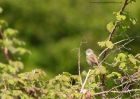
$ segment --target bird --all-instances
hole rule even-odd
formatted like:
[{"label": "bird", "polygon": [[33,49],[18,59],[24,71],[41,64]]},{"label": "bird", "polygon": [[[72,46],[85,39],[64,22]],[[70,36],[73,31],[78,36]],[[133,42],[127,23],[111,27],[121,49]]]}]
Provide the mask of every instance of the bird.
[{"label": "bird", "polygon": [[86,60],[88,64],[92,67],[95,65],[99,66],[99,63],[96,55],[95,55],[93,50],[89,48],[86,50]]}]

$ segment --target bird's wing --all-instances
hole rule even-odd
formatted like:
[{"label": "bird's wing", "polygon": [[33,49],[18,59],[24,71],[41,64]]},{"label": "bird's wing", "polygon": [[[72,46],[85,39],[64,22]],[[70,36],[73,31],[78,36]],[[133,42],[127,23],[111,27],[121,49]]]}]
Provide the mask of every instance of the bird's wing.
[{"label": "bird's wing", "polygon": [[98,64],[98,60],[96,55],[94,54],[92,54],[89,56],[91,61],[93,61],[97,66]]},{"label": "bird's wing", "polygon": [[90,56],[86,56],[86,59],[87,63],[91,65],[92,67],[93,65],[93,60]]}]

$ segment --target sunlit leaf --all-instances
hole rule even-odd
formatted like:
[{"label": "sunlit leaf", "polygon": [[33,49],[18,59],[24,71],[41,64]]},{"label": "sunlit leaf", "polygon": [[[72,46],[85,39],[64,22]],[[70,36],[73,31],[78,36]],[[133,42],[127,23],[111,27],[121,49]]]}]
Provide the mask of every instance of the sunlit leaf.
[{"label": "sunlit leaf", "polygon": [[109,78],[116,76],[118,77],[116,78],[121,78],[122,77],[120,73],[116,72],[112,72],[112,73],[107,75],[108,79]]},{"label": "sunlit leaf", "polygon": [[104,67],[106,66],[99,66],[101,74],[106,74],[107,72],[106,68]]},{"label": "sunlit leaf", "polygon": [[112,49],[114,45],[111,41],[106,41],[106,43],[105,43],[107,48]]},{"label": "sunlit leaf", "polygon": [[17,47],[15,52],[21,55],[28,53],[28,54],[32,53],[30,51],[22,47],[18,47],[18,49]]},{"label": "sunlit leaf", "polygon": [[113,22],[111,22],[107,24],[107,29],[109,32],[113,32],[112,31],[114,27],[114,26]]},{"label": "sunlit leaf", "polygon": [[130,18],[130,20],[134,26],[136,23],[136,19],[132,18]]},{"label": "sunlit leaf", "polygon": [[96,68],[95,71],[96,76],[97,75],[101,74],[105,74],[107,71],[105,67],[104,66],[100,66]]},{"label": "sunlit leaf", "polygon": [[116,56],[118,57],[115,57],[115,61],[119,62],[120,61],[126,61],[127,55],[124,54],[124,53],[120,53]]},{"label": "sunlit leaf", "polygon": [[10,36],[15,36],[13,35],[17,34],[17,30],[15,30],[11,28],[7,28],[4,32],[5,37]]},{"label": "sunlit leaf", "polygon": [[87,72],[86,71],[82,71],[81,75],[82,73],[82,76],[86,76],[87,74]]},{"label": "sunlit leaf", "polygon": [[119,67],[120,69],[124,69],[126,67],[126,63],[125,62],[121,62],[123,63],[120,63]]},{"label": "sunlit leaf", "polygon": [[124,15],[119,14],[121,13],[117,13],[116,18],[118,21],[125,20],[126,18],[126,16]]},{"label": "sunlit leaf", "polygon": [[4,28],[8,26],[8,23],[4,20],[0,20],[0,28]]},{"label": "sunlit leaf", "polygon": [[4,46],[7,47],[7,48],[12,46],[13,42],[9,39],[4,39],[3,42]]},{"label": "sunlit leaf", "polygon": [[128,56],[131,63],[134,63],[132,64],[136,65],[136,61],[137,61],[133,55],[131,54],[128,55]]},{"label": "sunlit leaf", "polygon": [[98,42],[98,45],[101,47],[105,47],[106,42],[104,41],[100,42]]}]

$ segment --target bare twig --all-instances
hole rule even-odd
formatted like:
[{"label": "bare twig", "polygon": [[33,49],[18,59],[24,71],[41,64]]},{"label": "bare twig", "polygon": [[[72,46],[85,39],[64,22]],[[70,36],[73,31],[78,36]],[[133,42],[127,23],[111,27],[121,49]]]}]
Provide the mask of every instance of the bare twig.
[{"label": "bare twig", "polygon": [[133,90],[121,91],[106,91],[93,94],[95,95],[93,96],[98,95],[110,93],[119,93],[117,94],[124,93],[133,92],[140,91],[140,89],[131,89]]},{"label": "bare twig", "polygon": [[82,80],[81,73],[81,47],[84,43],[88,43],[85,41],[81,41],[78,48],[75,48],[71,50],[74,51],[76,50],[77,52],[77,61],[78,69],[78,73],[80,81],[81,87],[83,82]]},{"label": "bare twig", "polygon": [[98,59],[100,59],[100,57],[109,49],[107,48],[106,48],[99,54]]},{"label": "bare twig", "polygon": [[78,72],[80,80],[81,86],[82,86],[83,81],[82,83],[81,70],[81,57],[80,59],[81,55],[81,48],[82,44],[87,43],[86,41],[81,41],[79,47],[78,49],[77,47],[78,51],[78,55],[77,53],[78,61]]},{"label": "bare twig", "polygon": [[81,86],[82,84],[81,70],[80,61],[81,61],[80,58],[81,54],[80,56],[80,46],[78,49],[78,71],[80,80]]},{"label": "bare twig", "polygon": [[[99,54],[98,59],[100,59],[100,57],[110,48],[106,48]],[[130,39],[131,38],[127,39],[124,39],[114,43],[114,45],[120,44],[121,43]]]},{"label": "bare twig", "polygon": [[87,81],[91,71],[91,70],[90,68],[87,74],[83,84],[82,83],[82,87],[80,93],[83,93],[85,85]]},{"label": "bare twig", "polygon": [[[115,45],[116,45],[128,40],[134,39],[135,38],[139,38],[140,36],[135,36],[137,37],[132,37],[125,39],[120,40],[112,44]],[[106,51],[110,49],[108,48],[106,48],[98,55],[98,59],[102,58],[101,57],[105,52]]]}]

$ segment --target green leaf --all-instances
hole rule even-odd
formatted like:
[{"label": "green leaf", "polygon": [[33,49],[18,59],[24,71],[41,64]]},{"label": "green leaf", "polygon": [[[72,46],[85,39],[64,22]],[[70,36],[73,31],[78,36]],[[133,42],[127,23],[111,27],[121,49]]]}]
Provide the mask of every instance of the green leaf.
[{"label": "green leaf", "polygon": [[4,28],[8,26],[8,23],[4,20],[0,20],[0,28]]},{"label": "green leaf", "polygon": [[17,30],[11,29],[13,28],[9,28],[5,30],[4,33],[5,37],[12,36],[16,35],[17,34]]},{"label": "green leaf", "polygon": [[130,3],[136,2],[136,0],[129,0]]},{"label": "green leaf", "polygon": [[15,52],[21,55],[26,54],[26,53],[30,54],[32,53],[28,50],[22,47],[18,47],[18,49],[17,47]]},{"label": "green leaf", "polygon": [[121,78],[122,77],[120,73],[116,72],[112,72],[112,73],[107,75],[107,78],[111,78],[112,77],[117,76],[117,78]]},{"label": "green leaf", "polygon": [[101,47],[105,47],[106,42],[104,41],[100,42],[98,42],[98,45]]},{"label": "green leaf", "polygon": [[137,61],[133,55],[131,54],[128,55],[128,56],[131,63],[135,65],[136,65],[136,61]]},{"label": "green leaf", "polygon": [[13,42],[9,39],[7,38],[3,40],[3,45],[8,48],[12,46]]},{"label": "green leaf", "polygon": [[97,75],[102,74],[106,74],[107,71],[105,67],[104,66],[100,66],[96,68],[95,71],[96,76]]},{"label": "green leaf", "polygon": [[20,45],[18,46],[23,45],[25,45],[25,42],[23,41],[18,40],[20,39],[14,38],[12,40],[15,45]]},{"label": "green leaf", "polygon": [[123,62],[121,64],[120,62],[119,68],[123,70],[126,66],[126,64],[127,63]]},{"label": "green leaf", "polygon": [[126,16],[124,15],[119,14],[121,13],[117,13],[116,18],[118,21],[121,21],[126,19]]},{"label": "green leaf", "polygon": [[6,92],[5,93],[1,95],[1,99],[12,99],[14,98],[10,95],[10,91],[9,94]]},{"label": "green leaf", "polygon": [[107,48],[112,49],[114,45],[111,41],[106,41],[106,43],[105,43]]},{"label": "green leaf", "polygon": [[134,26],[136,23],[136,19],[134,18],[130,18],[130,20]]},{"label": "green leaf", "polygon": [[13,67],[15,67],[19,69],[23,69],[24,66],[22,62],[18,61],[9,61],[9,64]]},{"label": "green leaf", "polygon": [[95,70],[95,75],[99,75],[101,73],[99,68],[97,67]]},{"label": "green leaf", "polygon": [[99,66],[101,74],[106,74],[107,72],[106,68],[104,67],[106,66]]},{"label": "green leaf", "polygon": [[111,22],[107,24],[107,29],[109,32],[113,32],[112,31],[114,27],[114,26],[113,22]]},{"label": "green leaf", "polygon": [[114,45],[111,41],[107,40],[107,41],[98,42],[98,45],[101,47],[106,47],[110,49],[112,49]]},{"label": "green leaf", "polygon": [[83,70],[81,74],[83,75],[81,76],[86,76],[87,74],[88,73],[84,70],[84,72]]},{"label": "green leaf", "polygon": [[140,59],[140,54],[138,52],[138,55],[137,53],[135,57],[139,59]]},{"label": "green leaf", "polygon": [[96,88],[98,88],[98,85],[96,83],[92,83],[91,86],[93,89]]},{"label": "green leaf", "polygon": [[8,66],[6,64],[0,63],[0,68],[3,68]]},{"label": "green leaf", "polygon": [[127,55],[123,54],[125,53],[120,53],[116,56],[118,57],[115,57],[115,60],[116,62],[120,62],[123,61],[121,62],[126,61]]}]

